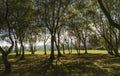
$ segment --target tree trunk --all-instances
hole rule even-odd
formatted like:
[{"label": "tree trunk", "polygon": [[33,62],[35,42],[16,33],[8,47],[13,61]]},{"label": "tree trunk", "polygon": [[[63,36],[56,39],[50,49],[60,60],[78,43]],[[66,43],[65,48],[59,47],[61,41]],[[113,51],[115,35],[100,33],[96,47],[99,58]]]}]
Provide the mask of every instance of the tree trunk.
[{"label": "tree trunk", "polygon": [[79,42],[76,42],[75,48],[77,52],[78,56],[80,54],[79,51],[79,45],[78,47]]},{"label": "tree trunk", "polygon": [[67,45],[68,46],[68,50],[69,54],[71,53],[70,50],[69,39]]},{"label": "tree trunk", "polygon": [[19,56],[18,51],[18,49],[17,38],[15,34],[13,34],[15,41],[15,49],[16,57]]},{"label": "tree trunk", "polygon": [[24,48],[23,43],[21,46],[22,50],[21,51],[22,55],[21,56],[21,60],[25,58],[24,55]]},{"label": "tree trunk", "polygon": [[119,56],[119,54],[118,49],[114,49],[115,56]]},{"label": "tree trunk", "polygon": [[64,43],[62,45],[63,54],[65,54],[65,50]]},{"label": "tree trunk", "polygon": [[58,51],[58,57],[62,56],[61,52],[60,51],[59,49]]},{"label": "tree trunk", "polygon": [[58,39],[55,38],[55,42],[58,53],[58,57],[62,56],[61,52],[60,51],[60,32],[57,33],[58,38],[57,36]]},{"label": "tree trunk", "polygon": [[53,35],[51,35],[51,49],[50,60],[54,60],[55,59],[54,54],[54,46],[55,36]]},{"label": "tree trunk", "polygon": [[32,46],[31,54],[34,55],[35,51],[34,52],[34,47]]},{"label": "tree trunk", "polygon": [[46,55],[47,54],[46,49],[46,44],[45,43],[46,41],[44,39],[44,55]]},{"label": "tree trunk", "polygon": [[112,48],[108,45],[108,54],[113,55],[114,55]]},{"label": "tree trunk", "polygon": [[71,48],[70,52],[72,55],[72,48],[73,44],[72,43],[72,38],[71,40]]},{"label": "tree trunk", "polygon": [[21,56],[20,60],[21,60],[25,59],[24,54],[24,49],[23,42],[20,38],[21,48],[21,54],[22,52]]},{"label": "tree trunk", "polygon": [[84,45],[85,49],[85,54],[88,54],[87,50],[86,45]]},{"label": "tree trunk", "polygon": [[9,19],[8,21],[8,17],[9,13],[8,15],[9,10],[8,6],[9,8],[8,0],[5,1],[5,8],[6,6],[5,10],[4,14],[5,12],[5,18],[8,29],[8,34],[9,32],[8,36],[11,42],[11,45],[7,51],[4,51],[1,47],[0,45],[0,51],[2,54],[3,61],[5,66],[4,74],[7,74],[11,72],[11,64],[9,62],[7,57],[10,52],[12,51],[14,44],[14,42],[11,36],[11,32],[14,32],[12,30],[14,29],[11,29]]},{"label": "tree trunk", "polygon": [[115,30],[114,32],[116,41],[116,47],[114,51],[116,56],[119,56],[118,48],[119,42],[117,37],[117,33],[116,35]]},{"label": "tree trunk", "polygon": [[11,52],[14,45],[13,41],[12,40],[12,44],[11,47],[7,50],[9,51],[4,51],[0,46],[0,51],[2,54],[3,64],[4,62],[5,67],[4,74],[9,74],[11,71],[11,64],[9,62],[7,57],[10,52]]},{"label": "tree trunk", "polygon": [[[109,27],[110,33],[110,42],[112,45],[112,26]],[[108,52],[110,55],[114,55],[112,48],[111,49],[110,45],[107,46],[109,47],[108,50],[109,48]]]},{"label": "tree trunk", "polygon": [[2,56],[5,67],[4,74],[7,74],[11,72],[11,65],[8,60],[7,56],[9,55],[5,53],[2,55]]},{"label": "tree trunk", "polygon": [[109,53],[112,55],[113,55],[112,52],[113,54],[112,50],[115,52],[113,53],[117,53],[116,49],[114,47],[110,41],[103,35],[102,35],[104,39],[107,43],[109,47],[108,48]]},{"label": "tree trunk", "polygon": [[34,49],[31,54],[34,55],[35,54],[34,51]]},{"label": "tree trunk", "polygon": [[77,54],[78,55],[80,55],[80,50],[79,52],[78,46],[74,47],[76,48]]},{"label": "tree trunk", "polygon": [[30,43],[30,50],[32,55],[34,55],[34,47],[32,43]]},{"label": "tree trunk", "polygon": [[19,56],[18,51],[18,47],[16,39],[15,42],[15,50],[16,56]]},{"label": "tree trunk", "polygon": [[80,55],[80,49],[78,49],[78,55]]},{"label": "tree trunk", "polygon": [[85,54],[89,53],[87,51],[86,43],[86,40],[85,38],[83,43],[84,45]]},{"label": "tree trunk", "polygon": [[79,37],[78,44],[78,55],[80,55],[80,39]]}]

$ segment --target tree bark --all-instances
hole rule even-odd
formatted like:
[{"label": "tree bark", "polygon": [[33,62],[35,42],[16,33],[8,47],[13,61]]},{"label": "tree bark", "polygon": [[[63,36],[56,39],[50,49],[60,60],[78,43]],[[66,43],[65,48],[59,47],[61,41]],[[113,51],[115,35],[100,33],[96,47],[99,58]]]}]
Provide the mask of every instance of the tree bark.
[{"label": "tree bark", "polygon": [[31,53],[33,56],[35,52],[33,44],[32,43],[31,49]]},{"label": "tree bark", "polygon": [[58,39],[55,38],[55,42],[58,53],[58,57],[62,56],[61,52],[60,51],[60,32],[57,33],[58,38],[57,36]]},{"label": "tree bark", "polygon": [[107,52],[108,50],[108,54],[113,55],[114,55],[112,48],[111,49],[110,45],[107,45],[107,50],[108,48]]},{"label": "tree bark", "polygon": [[72,49],[73,45],[72,40],[71,38],[71,48],[70,52],[72,55],[72,51],[73,47]]},{"label": "tree bark", "polygon": [[55,37],[52,33],[51,38],[51,49],[50,60],[54,60],[55,59],[54,54],[54,45]]},{"label": "tree bark", "polygon": [[86,43],[86,40],[85,38],[83,43],[84,45],[85,54],[89,53],[87,51]]},{"label": "tree bark", "polygon": [[14,42],[11,36],[10,30],[10,26],[9,28],[9,39],[10,39],[12,44],[11,45],[7,51],[4,51],[0,46],[0,52],[2,53],[2,57],[5,67],[4,74],[7,74],[11,72],[11,66],[10,62],[9,62],[7,57],[10,52],[12,51],[14,44]]},{"label": "tree bark", "polygon": [[80,55],[80,37],[78,40],[78,55]]},{"label": "tree bark", "polygon": [[11,45],[7,51],[4,51],[1,47],[0,45],[0,52],[2,53],[2,57],[5,67],[4,74],[7,74],[11,72],[11,64],[9,62],[7,57],[10,52],[12,51],[14,44],[14,42],[11,36],[11,32],[12,30],[10,26],[10,23],[8,19],[9,13],[9,7],[8,9],[9,5],[9,1],[8,3],[9,0],[6,0],[5,3],[5,8],[6,6],[5,11],[5,19],[8,29],[7,27],[8,30],[8,34],[9,32],[8,36],[11,42]]},{"label": "tree bark", "polygon": [[69,39],[67,45],[68,45],[68,49],[70,55],[71,54],[70,50]]},{"label": "tree bark", "polygon": [[110,53],[110,54],[114,53],[111,51],[113,50],[115,55],[118,56],[119,52],[118,54],[118,50],[116,50],[112,44],[113,43],[109,43],[111,42],[104,36],[103,37],[108,44],[111,49],[109,50],[111,50]]},{"label": "tree bark", "polygon": [[19,56],[18,51],[18,47],[16,39],[15,42],[15,50],[16,56]]},{"label": "tree bark", "polygon": [[63,54],[65,54],[65,50],[64,43],[62,45]]},{"label": "tree bark", "polygon": [[25,59],[24,54],[24,47],[22,39],[20,37],[21,49],[21,54],[22,52],[21,56],[20,60],[21,60]]},{"label": "tree bark", "polygon": [[2,55],[2,56],[5,67],[4,74],[7,74],[11,72],[11,65],[8,60],[7,56],[9,55],[5,53]]},{"label": "tree bark", "polygon": [[17,39],[17,37],[14,33],[13,35],[15,40],[15,49],[16,57],[19,56],[18,51]]},{"label": "tree bark", "polygon": [[[112,26],[109,27],[110,33],[110,42],[112,45]],[[112,48],[108,45],[109,48],[107,49],[109,49],[108,52],[110,55],[114,55]]]},{"label": "tree bark", "polygon": [[44,38],[44,55],[46,55],[47,54],[46,49],[46,43],[45,45],[46,42]]},{"label": "tree bark", "polygon": [[30,51],[33,56],[35,52],[34,48],[34,45],[30,42],[30,46],[29,44],[30,48]]},{"label": "tree bark", "polygon": [[85,42],[84,46],[85,50],[85,54],[88,54],[86,44]]},{"label": "tree bark", "polygon": [[116,41],[115,44],[116,44],[115,47],[115,51],[114,51],[116,56],[119,56],[118,47],[119,43],[116,32],[113,30],[113,32],[115,36]]}]

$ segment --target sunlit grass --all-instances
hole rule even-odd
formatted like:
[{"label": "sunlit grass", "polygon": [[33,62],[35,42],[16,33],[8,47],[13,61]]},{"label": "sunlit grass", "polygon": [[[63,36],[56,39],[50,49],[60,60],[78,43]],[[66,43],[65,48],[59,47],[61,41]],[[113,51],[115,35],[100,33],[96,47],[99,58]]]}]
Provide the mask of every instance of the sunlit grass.
[{"label": "sunlit grass", "polygon": [[[91,53],[96,54],[107,54],[107,50],[88,50],[88,53],[91,54]],[[34,53],[36,54],[40,54],[43,55],[44,54],[44,50],[38,50]],[[72,50],[72,54],[77,54],[77,51],[76,50]],[[83,54],[86,52],[84,50],[80,50],[80,53]],[[31,54],[31,52],[29,51],[25,51],[25,54]],[[49,50],[47,50],[47,54],[50,54],[52,52]],[[69,54],[69,51],[67,50],[65,50],[65,54]],[[55,54],[59,53],[56,51],[58,50],[53,51],[55,52]],[[11,55],[15,54],[16,53],[12,52]],[[63,53],[62,49],[61,52],[62,53]]]}]

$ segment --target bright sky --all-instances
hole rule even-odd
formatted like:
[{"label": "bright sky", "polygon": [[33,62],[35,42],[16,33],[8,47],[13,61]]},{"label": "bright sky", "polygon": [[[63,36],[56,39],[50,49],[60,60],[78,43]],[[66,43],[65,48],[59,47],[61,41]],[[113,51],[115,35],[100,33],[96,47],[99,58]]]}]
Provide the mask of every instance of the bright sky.
[{"label": "bright sky", "polygon": [[4,46],[2,47],[6,46],[10,46],[10,44],[4,41],[0,41],[0,46]]}]

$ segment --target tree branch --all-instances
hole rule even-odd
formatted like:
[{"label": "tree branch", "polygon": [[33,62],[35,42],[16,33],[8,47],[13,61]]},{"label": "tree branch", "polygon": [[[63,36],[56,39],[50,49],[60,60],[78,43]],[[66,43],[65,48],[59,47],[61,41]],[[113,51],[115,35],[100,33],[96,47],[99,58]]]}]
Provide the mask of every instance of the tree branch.
[{"label": "tree branch", "polygon": [[[9,9],[8,6],[9,8],[8,1],[9,0],[6,0],[5,5],[6,3],[6,13],[5,17],[8,29],[9,36],[9,40],[10,39],[12,43],[10,47],[6,53],[9,54],[11,51],[14,45],[14,42],[11,36],[11,29],[10,24],[8,18]],[[0,49],[1,49],[3,53],[4,49],[3,51],[1,47]]]},{"label": "tree branch", "polygon": [[102,0],[98,0],[98,2],[101,8],[108,20],[111,25],[112,26],[120,30],[120,25],[114,22],[114,21],[111,17],[109,12],[107,10],[103,4]]}]

